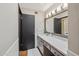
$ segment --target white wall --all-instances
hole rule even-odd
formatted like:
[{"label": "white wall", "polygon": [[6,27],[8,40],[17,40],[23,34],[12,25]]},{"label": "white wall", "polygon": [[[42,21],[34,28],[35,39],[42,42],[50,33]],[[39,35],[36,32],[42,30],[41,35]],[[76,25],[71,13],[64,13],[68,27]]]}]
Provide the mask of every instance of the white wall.
[{"label": "white wall", "polygon": [[75,4],[74,2],[73,4],[69,4],[69,34],[68,47],[69,50],[79,55],[79,3]]},{"label": "white wall", "polygon": [[[17,6],[19,5],[15,4],[4,3],[0,4],[0,55],[4,55],[11,46],[18,38],[18,10]],[[19,46],[17,45],[16,45],[17,47]],[[12,49],[11,51],[13,51]],[[14,48],[15,48],[15,47],[14,46]]]},{"label": "white wall", "polygon": [[44,13],[42,11],[38,11],[38,14],[33,13],[36,11],[32,10],[28,10],[24,8],[21,8],[22,12],[22,13],[26,14],[35,15],[35,47],[37,47],[37,34],[42,33],[44,33]]}]

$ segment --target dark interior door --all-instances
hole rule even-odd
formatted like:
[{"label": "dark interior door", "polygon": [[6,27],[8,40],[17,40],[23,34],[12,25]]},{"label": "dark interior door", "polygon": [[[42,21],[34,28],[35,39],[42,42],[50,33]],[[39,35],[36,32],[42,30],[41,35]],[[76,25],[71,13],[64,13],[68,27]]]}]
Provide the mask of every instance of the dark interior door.
[{"label": "dark interior door", "polygon": [[21,46],[21,50],[26,50],[31,49],[35,47],[35,19],[34,15],[32,15],[22,14],[21,26],[22,30],[21,32],[22,38],[20,41],[22,42],[19,44],[23,45]]},{"label": "dark interior door", "polygon": [[61,34],[61,18],[54,18],[54,32],[58,34]]}]

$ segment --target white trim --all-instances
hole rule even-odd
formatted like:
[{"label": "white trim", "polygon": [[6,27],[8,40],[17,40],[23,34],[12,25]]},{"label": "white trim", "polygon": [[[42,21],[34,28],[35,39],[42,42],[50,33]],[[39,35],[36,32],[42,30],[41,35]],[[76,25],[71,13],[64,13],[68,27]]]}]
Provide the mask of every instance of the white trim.
[{"label": "white trim", "polygon": [[[18,38],[9,48],[5,53],[3,56],[6,56],[9,52],[9,51],[13,50],[12,49],[18,41]],[[17,51],[18,51],[18,50],[17,49]]]},{"label": "white trim", "polygon": [[68,52],[68,56],[79,56],[79,55],[78,55],[70,50],[66,51]]}]

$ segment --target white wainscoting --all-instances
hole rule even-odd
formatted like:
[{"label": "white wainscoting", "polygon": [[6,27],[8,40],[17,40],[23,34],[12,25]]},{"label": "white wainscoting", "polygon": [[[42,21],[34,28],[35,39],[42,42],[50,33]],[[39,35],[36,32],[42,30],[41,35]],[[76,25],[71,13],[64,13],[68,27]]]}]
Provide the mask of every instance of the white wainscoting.
[{"label": "white wainscoting", "polygon": [[18,39],[9,47],[9,49],[5,52],[4,56],[18,56],[19,54],[19,50]]}]

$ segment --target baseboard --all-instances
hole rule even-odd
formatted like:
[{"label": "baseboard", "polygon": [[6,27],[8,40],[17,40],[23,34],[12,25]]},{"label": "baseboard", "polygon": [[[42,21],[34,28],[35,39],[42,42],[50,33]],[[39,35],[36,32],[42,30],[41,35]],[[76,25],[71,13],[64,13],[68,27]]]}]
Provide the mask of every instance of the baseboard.
[{"label": "baseboard", "polygon": [[78,55],[70,50],[66,51],[68,52],[68,56],[78,56]]}]

